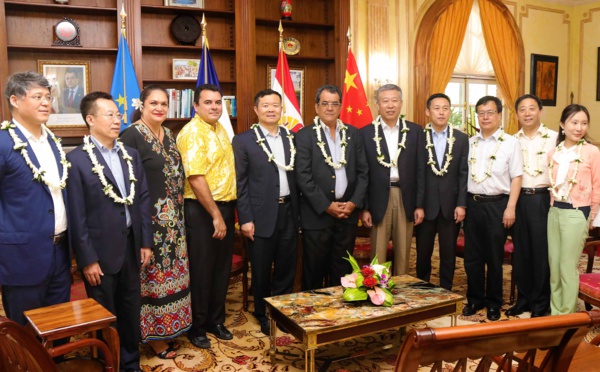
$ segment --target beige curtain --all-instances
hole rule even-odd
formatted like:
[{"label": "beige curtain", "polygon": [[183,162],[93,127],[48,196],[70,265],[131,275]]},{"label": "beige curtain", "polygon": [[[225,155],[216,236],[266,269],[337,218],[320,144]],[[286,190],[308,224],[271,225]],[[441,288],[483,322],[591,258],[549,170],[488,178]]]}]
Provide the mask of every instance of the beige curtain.
[{"label": "beige curtain", "polygon": [[489,55],[494,69],[497,82],[504,98],[505,106],[504,115],[508,115],[508,124],[505,129],[507,133],[512,134],[518,132],[518,123],[514,109],[515,100],[524,92],[524,52],[522,39],[514,18],[504,4],[499,0],[479,0],[479,5],[484,37]]},{"label": "beige curtain", "polygon": [[[431,34],[429,48],[416,52],[415,91],[415,121],[423,126],[427,121],[425,113],[427,98],[434,93],[444,92],[447,84],[450,80],[460,53],[473,2],[473,0],[446,0],[447,8],[441,11],[439,15],[427,14],[431,17],[425,17],[423,22],[430,22],[422,26],[426,33]],[[440,12],[439,8],[432,6],[431,11]]]}]

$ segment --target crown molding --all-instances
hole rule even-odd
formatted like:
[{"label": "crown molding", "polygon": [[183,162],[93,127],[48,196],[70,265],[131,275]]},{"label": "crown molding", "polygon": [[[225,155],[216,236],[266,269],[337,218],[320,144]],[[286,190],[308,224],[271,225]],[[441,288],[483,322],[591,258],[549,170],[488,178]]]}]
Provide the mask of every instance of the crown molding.
[{"label": "crown molding", "polygon": [[565,5],[578,6],[588,4],[596,3],[600,3],[600,1],[598,0],[540,0],[543,2],[547,3],[551,3]]}]

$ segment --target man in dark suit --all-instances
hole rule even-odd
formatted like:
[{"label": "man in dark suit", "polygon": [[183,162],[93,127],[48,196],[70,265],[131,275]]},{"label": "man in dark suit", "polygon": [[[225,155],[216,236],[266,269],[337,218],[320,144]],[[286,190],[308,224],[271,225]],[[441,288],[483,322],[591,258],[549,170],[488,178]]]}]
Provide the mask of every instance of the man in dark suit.
[{"label": "man in dark suit", "polygon": [[426,114],[432,122],[425,127],[426,146],[420,149],[427,159],[427,165],[425,171],[425,193],[418,193],[422,200],[417,200],[417,205],[423,205],[425,214],[424,220],[417,228],[416,234],[417,250],[417,277],[426,281],[430,281],[431,267],[431,257],[434,246],[435,234],[439,235],[440,277],[440,286],[448,290],[452,288],[455,266],[455,259],[456,241],[460,228],[460,224],[465,218],[467,195],[468,169],[468,153],[469,149],[468,136],[461,132],[452,128],[448,123],[451,113],[451,105],[449,97],[441,93],[436,93],[428,98]]},{"label": "man in dark suit", "polygon": [[254,314],[260,323],[262,332],[266,335],[270,335],[270,327],[266,312],[264,298],[273,295],[287,294],[293,291],[296,268],[299,203],[294,172],[295,149],[293,136],[287,128],[278,125],[282,110],[281,94],[269,88],[256,94],[253,107],[260,123],[252,125],[251,129],[235,136],[232,143],[234,152],[237,183],[237,199],[238,217],[242,232],[249,241],[249,250],[252,272],[252,282],[255,309]]},{"label": "man in dark suit", "polygon": [[27,324],[23,311],[70,301],[70,256],[66,235],[67,223],[65,181],[68,175],[68,163],[59,140],[43,125],[48,119],[53,99],[50,94],[50,85],[45,77],[32,71],[11,75],[6,84],[5,91],[13,121],[2,123],[0,134],[0,282],[2,288],[2,301],[7,317],[22,325]]},{"label": "man in dark suit", "polygon": [[67,69],[64,76],[65,82],[65,87],[63,91],[62,97],[62,113],[80,113],[80,104],[82,99],[84,95],[84,90],[79,84],[79,80],[77,76],[77,72],[72,69]]},{"label": "man in dark suit", "polygon": [[110,93],[94,92],[85,96],[81,103],[81,111],[91,135],[84,137],[84,144],[69,152],[68,157],[72,164],[71,175],[68,180],[70,215],[73,221],[69,230],[69,236],[77,261],[78,268],[82,270],[88,295],[117,316],[117,328],[120,338],[120,371],[140,371],[139,360],[140,315],[141,301],[140,269],[147,265],[151,257],[151,227],[149,197],[145,176],[139,155],[135,149],[126,147],[118,139],[121,122],[121,116]]},{"label": "man in dark suit", "polygon": [[380,263],[385,263],[389,241],[392,240],[394,256],[393,271],[394,275],[407,274],[414,225],[421,223],[424,217],[423,205],[417,205],[417,200],[422,200],[422,196],[417,199],[417,193],[424,193],[424,170],[426,161],[421,150],[424,146],[423,128],[400,117],[402,105],[402,90],[395,84],[385,84],[376,91],[376,100],[380,115],[373,123],[361,129],[361,135],[364,142],[366,156],[369,164],[369,185],[362,218],[366,226],[371,228],[371,257],[377,256]]},{"label": "man in dark suit", "polygon": [[339,285],[341,276],[351,273],[351,267],[344,257],[353,252],[358,218],[358,208],[362,207],[367,185],[367,176],[368,168],[364,153],[363,145],[356,128],[342,123],[338,120],[341,103],[341,90],[333,85],[323,85],[317,91],[315,108],[318,116],[314,120],[315,124],[304,128],[296,134],[297,156],[295,168],[298,185],[301,192],[300,207],[301,224],[303,233],[303,271],[302,288],[306,290],[321,288],[326,274],[329,278],[329,285]]}]

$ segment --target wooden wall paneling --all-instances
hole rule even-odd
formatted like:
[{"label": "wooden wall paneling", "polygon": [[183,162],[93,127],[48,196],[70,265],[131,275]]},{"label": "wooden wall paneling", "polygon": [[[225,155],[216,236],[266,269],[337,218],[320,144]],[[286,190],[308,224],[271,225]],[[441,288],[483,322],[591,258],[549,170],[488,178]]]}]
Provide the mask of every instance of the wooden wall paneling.
[{"label": "wooden wall paneling", "polygon": [[[10,112],[9,107],[7,101],[4,96],[5,85],[9,74],[9,67],[7,62],[8,60],[7,35],[6,29],[2,29],[4,30],[0,30],[0,95],[2,96],[1,100],[0,109],[0,121],[6,120],[10,120]],[[0,0],[0,25],[6,25],[5,0]]]},{"label": "wooden wall paneling", "polygon": [[141,48],[142,32],[142,27],[134,27],[137,25],[141,25],[141,11],[140,0],[118,0],[117,9],[118,16],[117,28],[119,33],[121,29],[121,21],[120,14],[123,4],[125,5],[124,10],[127,15],[126,20],[126,37],[133,63],[138,83],[143,88],[142,75],[142,52]]},{"label": "wooden wall paneling", "polygon": [[350,12],[350,2],[346,0],[335,0],[334,4],[335,32],[335,44],[334,55],[337,56],[335,63],[335,67],[337,74],[335,81],[337,86],[343,89],[347,59],[348,42],[347,33],[351,23]]},{"label": "wooden wall paneling", "polygon": [[[333,24],[334,18],[329,5],[333,0],[297,0],[292,2],[292,21],[282,21],[285,29],[285,23],[328,23]],[[280,7],[281,1],[279,0],[265,0],[256,2],[256,19],[270,19],[279,21],[281,17]],[[347,2],[347,0],[343,0],[342,1]]]},{"label": "wooden wall paneling", "polygon": [[256,44],[264,40],[257,40],[255,36],[255,10],[258,5],[263,3],[263,0],[239,0],[235,2],[235,36],[236,58],[236,67],[237,79],[236,83],[237,123],[236,134],[249,129],[250,125],[254,122],[253,97],[256,92],[255,85],[257,70],[259,67],[256,62]]}]

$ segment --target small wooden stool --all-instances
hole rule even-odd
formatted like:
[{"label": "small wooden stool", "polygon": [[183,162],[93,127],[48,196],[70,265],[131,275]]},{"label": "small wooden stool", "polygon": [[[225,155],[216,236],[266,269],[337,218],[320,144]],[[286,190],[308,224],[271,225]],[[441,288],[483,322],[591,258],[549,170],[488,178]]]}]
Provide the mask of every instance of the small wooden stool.
[{"label": "small wooden stool", "polygon": [[84,299],[26,311],[23,313],[28,320],[33,333],[42,339],[42,344],[48,351],[51,356],[53,356],[53,345],[51,341],[89,332],[95,337],[95,331],[101,330],[104,340],[112,354],[115,362],[115,366],[119,366],[119,357],[120,343],[117,330],[110,325],[116,321],[116,317],[92,298]]}]

